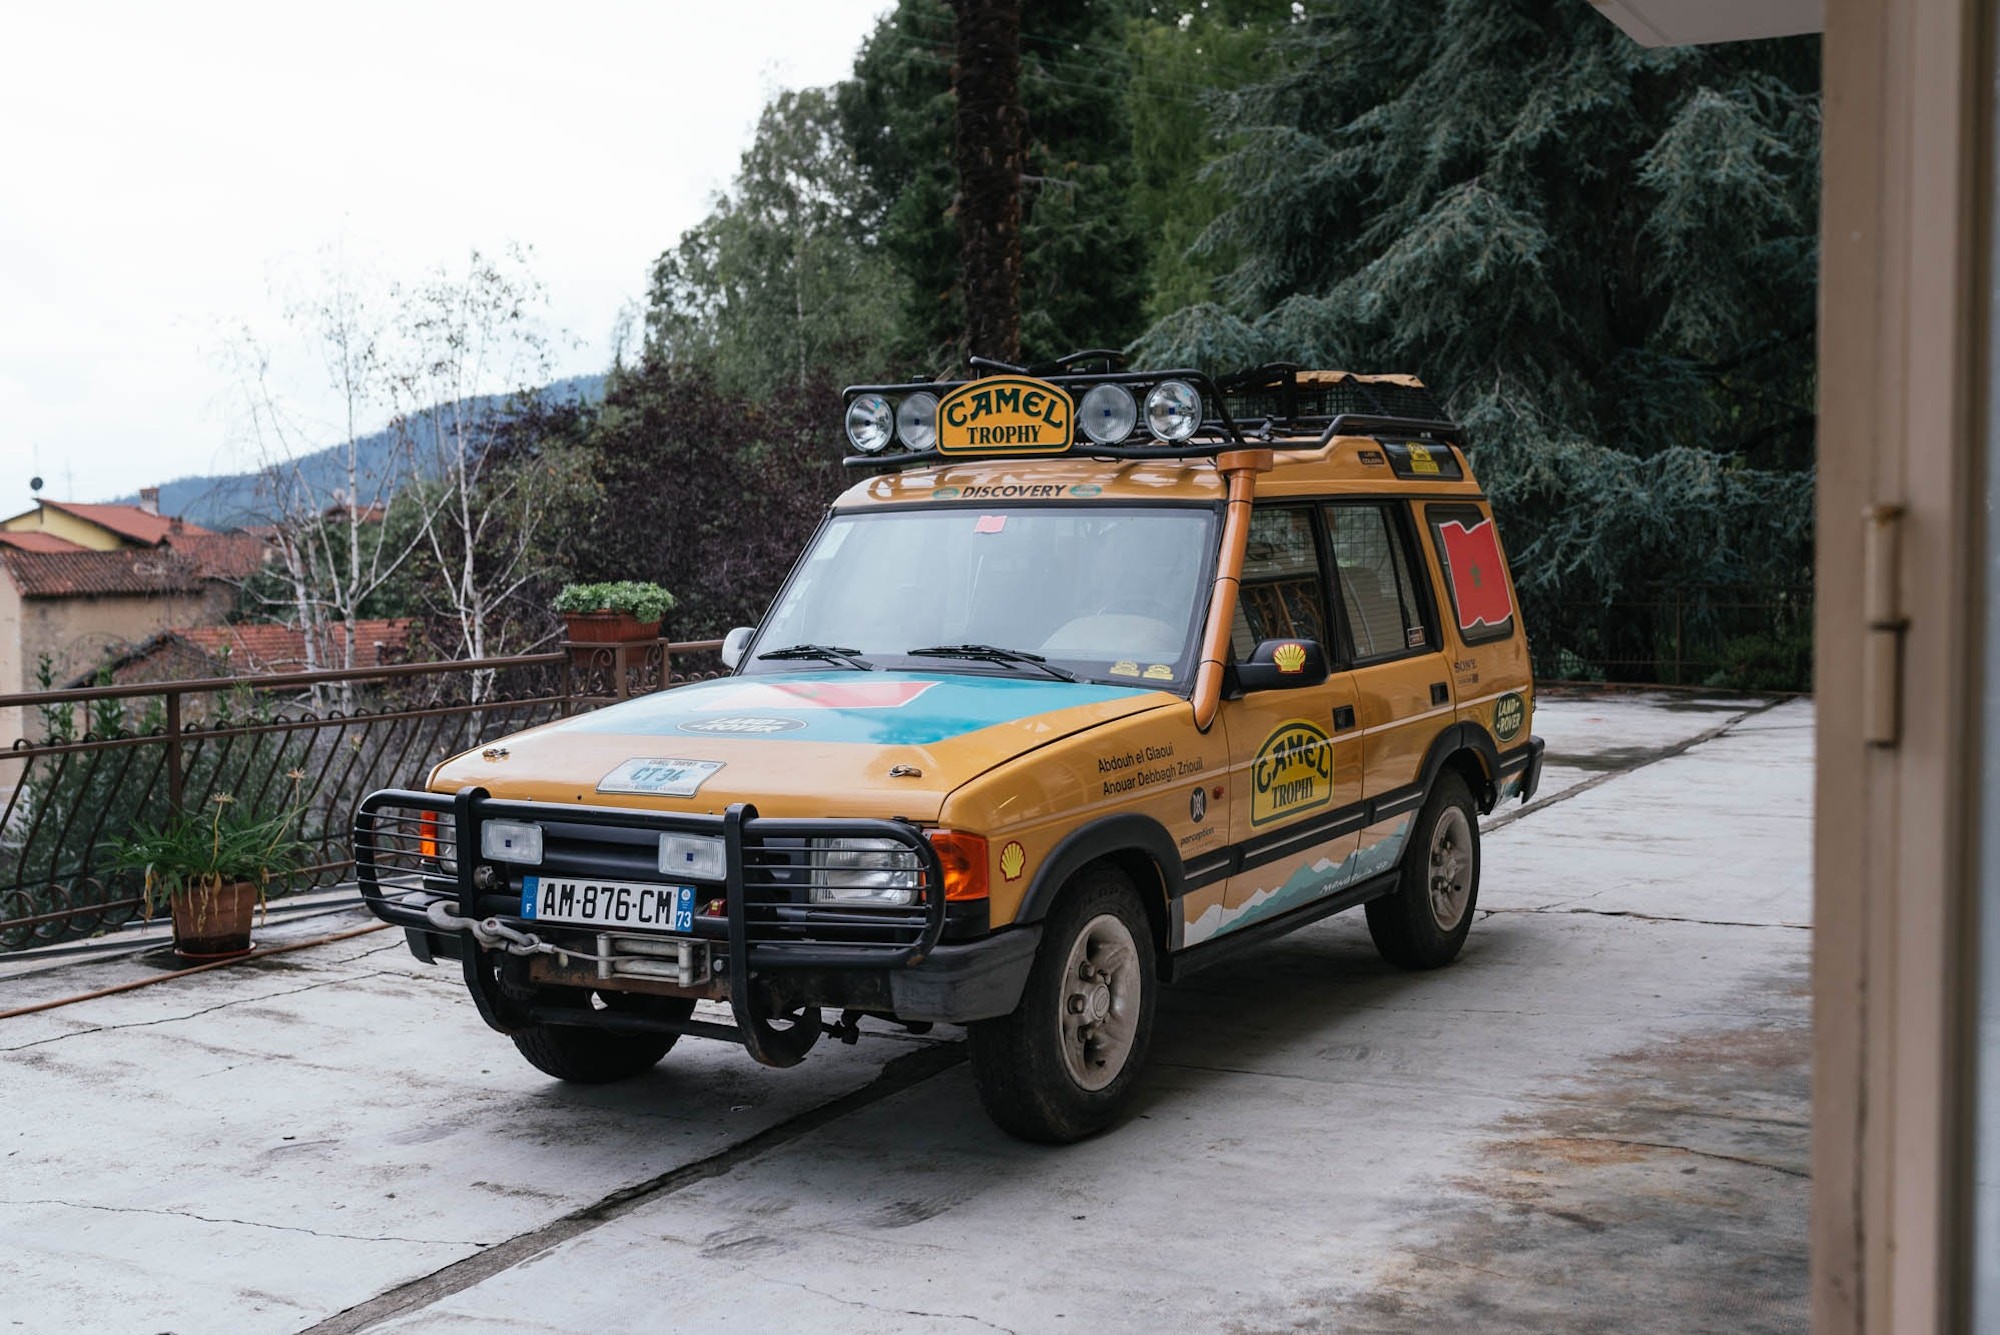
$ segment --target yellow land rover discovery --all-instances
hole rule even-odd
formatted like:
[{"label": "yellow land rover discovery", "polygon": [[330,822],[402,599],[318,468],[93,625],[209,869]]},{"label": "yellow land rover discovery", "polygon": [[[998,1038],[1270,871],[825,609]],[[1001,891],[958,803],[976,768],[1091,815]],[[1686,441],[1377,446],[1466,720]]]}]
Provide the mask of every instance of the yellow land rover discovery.
[{"label": "yellow land rover discovery", "polygon": [[[1529,658],[1507,562],[1457,428],[1415,379],[1269,367],[1218,381],[1190,371],[1078,373],[1075,359],[1041,375],[984,362],[980,379],[849,388],[844,409],[858,482],[838,498],[760,627],[732,632],[724,648],[732,677],[663,691],[498,740],[438,765],[424,791],[377,791],[356,812],[357,873],[372,911],[404,928],[419,959],[456,959],[482,1016],[540,1070],[569,1081],[608,1081],[645,1071],[685,1035],[734,1040],[767,1065],[796,1064],[824,1033],[852,1040],[864,1015],[912,1027],[963,1023],[983,1105],[1004,1129],[1032,1140],[1073,1141],[1114,1121],[1142,1075],[1160,987],[1217,958],[1357,905],[1385,959],[1411,969],[1439,967],[1456,957],[1472,923],[1480,879],[1479,814],[1535,791],[1540,765]],[[727,1003],[733,1023],[695,1015],[701,1000]]]}]

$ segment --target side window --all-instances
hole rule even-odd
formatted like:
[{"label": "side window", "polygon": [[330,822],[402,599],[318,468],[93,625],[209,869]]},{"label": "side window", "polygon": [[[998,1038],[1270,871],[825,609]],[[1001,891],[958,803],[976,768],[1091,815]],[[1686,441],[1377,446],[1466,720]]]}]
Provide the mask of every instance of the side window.
[{"label": "side window", "polygon": [[1356,661],[1368,661],[1432,647],[1411,573],[1411,554],[1390,506],[1381,504],[1344,504],[1325,507],[1341,606],[1350,630]]},{"label": "side window", "polygon": [[1450,590],[1455,620],[1463,642],[1475,644],[1504,638],[1512,634],[1514,610],[1495,528],[1491,517],[1474,506],[1433,504],[1425,507],[1425,517],[1433,535]]},{"label": "side window", "polygon": [[1263,639],[1289,637],[1316,640],[1331,653],[1311,511],[1301,508],[1259,508],[1253,511],[1231,643],[1238,661],[1248,659],[1256,643]]}]

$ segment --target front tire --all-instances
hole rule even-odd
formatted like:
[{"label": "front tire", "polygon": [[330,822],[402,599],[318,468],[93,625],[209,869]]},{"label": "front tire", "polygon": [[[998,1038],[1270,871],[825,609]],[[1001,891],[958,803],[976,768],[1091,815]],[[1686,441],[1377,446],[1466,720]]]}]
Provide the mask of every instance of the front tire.
[{"label": "front tire", "polygon": [[1411,970],[1438,968],[1453,961],[1468,935],[1476,907],[1480,861],[1477,812],[1463,777],[1448,768],[1439,775],[1414,824],[1402,861],[1398,889],[1365,905],[1367,922],[1377,950],[1388,963]]},{"label": "front tire", "polygon": [[[586,1027],[537,1023],[511,1037],[520,1054],[541,1072],[564,1081],[585,1084],[611,1083],[640,1074],[656,1065],[677,1042],[679,1034],[630,1034]],[[607,1008],[676,1020],[689,1019],[696,1003],[691,999],[631,993],[610,992],[600,994]],[[580,1004],[588,1004],[588,993],[579,998]]]},{"label": "front tire", "polygon": [[1118,1118],[1130,1101],[1150,1046],[1157,987],[1154,941],[1143,907],[1127,876],[1113,867],[1101,866],[1084,871],[1051,912],[1020,1003],[1013,1014],[968,1025],[970,1061],[982,1104],[993,1121],[1010,1134],[1036,1143],[1067,1144],[1102,1130]]}]

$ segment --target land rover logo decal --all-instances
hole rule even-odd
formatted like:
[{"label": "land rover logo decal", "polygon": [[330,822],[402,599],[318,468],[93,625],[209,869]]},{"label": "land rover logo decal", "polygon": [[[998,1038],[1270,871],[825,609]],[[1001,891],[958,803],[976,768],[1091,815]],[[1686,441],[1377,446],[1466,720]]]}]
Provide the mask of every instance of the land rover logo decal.
[{"label": "land rover logo decal", "polygon": [[806,726],[804,719],[759,715],[724,715],[719,717],[679,723],[679,731],[702,734],[747,735],[766,735],[799,730]]},{"label": "land rover logo decal", "polygon": [[1327,734],[1309,720],[1289,720],[1269,735],[1258,751],[1252,770],[1252,826],[1259,826],[1328,805],[1332,798],[1332,751]]},{"label": "land rover logo decal", "polygon": [[1496,739],[1502,742],[1512,741],[1522,731],[1526,712],[1524,698],[1518,693],[1510,693],[1501,697],[1495,704],[1493,726]]}]

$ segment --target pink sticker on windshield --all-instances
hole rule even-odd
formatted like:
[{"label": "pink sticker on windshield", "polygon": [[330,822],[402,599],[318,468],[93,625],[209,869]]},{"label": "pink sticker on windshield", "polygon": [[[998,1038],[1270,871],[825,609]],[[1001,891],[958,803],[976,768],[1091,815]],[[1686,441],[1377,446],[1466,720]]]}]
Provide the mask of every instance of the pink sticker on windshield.
[{"label": "pink sticker on windshield", "polygon": [[975,533],[979,534],[998,533],[1003,531],[1006,520],[1006,515],[982,515],[978,520],[975,527]]}]

